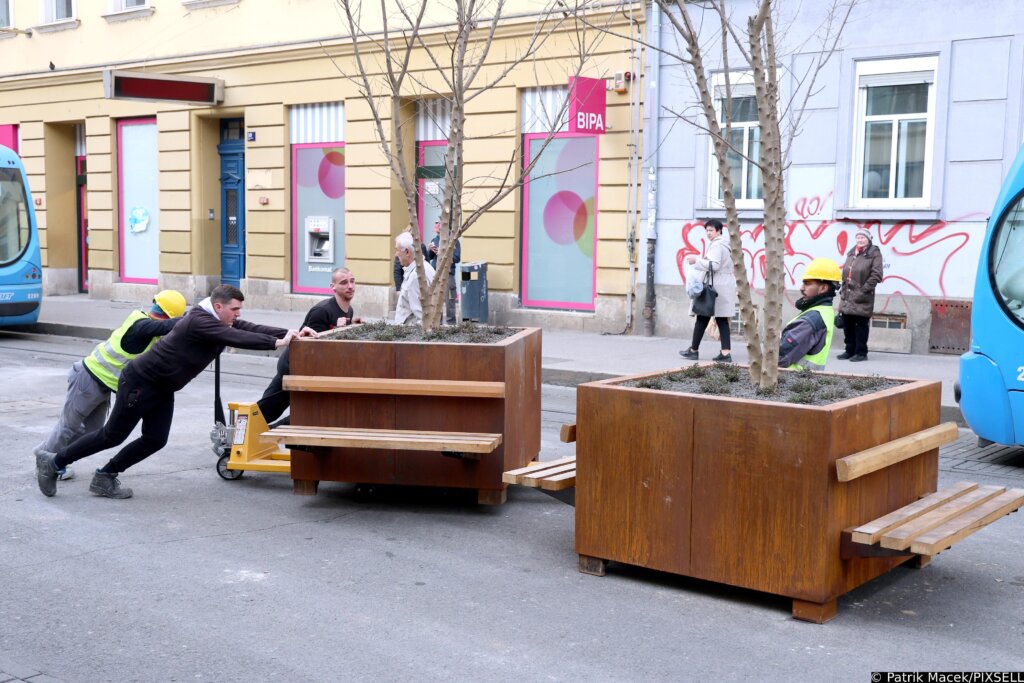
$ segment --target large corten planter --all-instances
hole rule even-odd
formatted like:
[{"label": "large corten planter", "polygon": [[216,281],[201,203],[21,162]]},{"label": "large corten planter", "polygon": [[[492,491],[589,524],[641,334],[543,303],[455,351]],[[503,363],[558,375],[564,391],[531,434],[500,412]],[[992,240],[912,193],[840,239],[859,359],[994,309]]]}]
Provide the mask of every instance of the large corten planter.
[{"label": "large corten planter", "polygon": [[538,456],[540,445],[541,369],[541,329],[527,327],[512,336],[492,344],[465,344],[430,342],[389,342],[346,340],[297,340],[291,346],[290,372],[294,375],[400,379],[505,382],[504,398],[301,392],[291,393],[291,425],[447,432],[502,433],[502,443],[494,451],[473,459],[449,458],[436,452],[343,448],[324,449],[318,453],[300,448],[292,450],[291,473],[297,492],[303,483],[311,493],[319,481],[447,487],[477,489],[481,503],[503,503],[506,486],[502,481],[502,471],[523,466]]},{"label": "large corten planter", "polygon": [[836,598],[907,560],[909,556],[842,559],[841,531],[878,518],[937,489],[937,449],[844,484],[837,480],[835,460],[939,423],[940,382],[915,380],[891,389],[821,407],[620,387],[621,382],[646,375],[582,384],[577,393],[576,546],[582,569],[602,570],[606,559],[791,597],[795,617],[821,622],[832,617]]}]

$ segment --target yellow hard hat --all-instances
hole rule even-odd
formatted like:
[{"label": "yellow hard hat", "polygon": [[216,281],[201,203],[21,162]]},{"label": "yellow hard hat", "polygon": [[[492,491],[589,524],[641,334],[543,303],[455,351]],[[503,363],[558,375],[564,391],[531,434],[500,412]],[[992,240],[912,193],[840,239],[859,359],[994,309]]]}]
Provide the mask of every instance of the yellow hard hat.
[{"label": "yellow hard hat", "polygon": [[186,306],[186,299],[181,293],[175,290],[162,290],[155,296],[153,301],[162,309],[165,314],[171,318],[177,318],[184,314]]},{"label": "yellow hard hat", "polygon": [[802,276],[803,280],[813,279],[825,281],[838,282],[842,280],[841,270],[837,263],[831,259],[827,258],[815,258],[807,266]]}]

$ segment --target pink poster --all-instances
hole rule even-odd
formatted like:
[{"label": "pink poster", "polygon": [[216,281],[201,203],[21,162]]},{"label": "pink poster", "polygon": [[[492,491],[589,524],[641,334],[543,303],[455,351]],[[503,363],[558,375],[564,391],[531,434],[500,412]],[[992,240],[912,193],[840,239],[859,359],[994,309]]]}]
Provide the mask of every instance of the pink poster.
[{"label": "pink poster", "polygon": [[18,126],[13,124],[9,125],[0,125],[0,145],[7,147],[17,153],[19,153],[18,144]]}]

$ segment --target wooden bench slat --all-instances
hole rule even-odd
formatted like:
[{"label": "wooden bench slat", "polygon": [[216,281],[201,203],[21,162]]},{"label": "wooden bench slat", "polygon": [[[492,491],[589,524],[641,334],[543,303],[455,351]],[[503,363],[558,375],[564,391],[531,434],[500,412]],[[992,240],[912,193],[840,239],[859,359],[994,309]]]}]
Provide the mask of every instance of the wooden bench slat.
[{"label": "wooden bench slat", "polygon": [[540,480],[540,489],[547,490],[558,491],[574,487],[576,480],[576,471],[575,469]]},{"label": "wooden bench slat", "polygon": [[1010,489],[1005,491],[981,505],[954,518],[915,539],[911,545],[911,551],[918,554],[931,556],[941,552],[955,543],[967,537],[1001,517],[1014,511],[1024,505],[1024,489]]},{"label": "wooden bench slat", "polygon": [[870,545],[877,543],[883,534],[916,518],[978,487],[976,483],[964,481],[954,484],[946,488],[926,496],[893,512],[854,529],[852,533],[853,542]]},{"label": "wooden bench slat", "polygon": [[552,468],[547,468],[538,472],[533,472],[520,476],[520,483],[529,486],[538,486],[537,482],[570,471],[575,473],[576,463],[572,462]]},{"label": "wooden bench slat", "polygon": [[880,544],[884,548],[896,550],[903,550],[909,547],[914,539],[955,517],[981,505],[1005,491],[1004,487],[983,486],[966,493],[911,521],[888,532],[882,536]]},{"label": "wooden bench slat", "polygon": [[331,447],[361,448],[482,453],[491,453],[502,443],[502,434],[486,434],[413,431],[409,430],[379,430],[314,427],[304,428],[291,426],[287,428],[280,427],[261,434],[262,440],[272,440],[280,444]]},{"label": "wooden bench slat", "polygon": [[888,442],[836,460],[837,477],[840,482],[847,482],[902,461],[916,456],[956,440],[959,434],[957,425],[950,421]]},{"label": "wooden bench slat", "polygon": [[575,456],[571,456],[551,461],[539,462],[535,462],[523,467],[504,472],[502,477],[503,483],[514,484],[520,483],[519,479],[523,476],[534,472],[547,470],[556,467],[570,463],[575,463]]},{"label": "wooden bench slat", "polygon": [[561,424],[559,436],[562,443],[571,443],[577,441],[577,427],[576,423]]},{"label": "wooden bench slat", "polygon": [[262,434],[273,437],[291,435],[299,436],[315,434],[330,435],[338,434],[351,435],[364,434],[368,435],[391,434],[401,434],[411,439],[420,438],[426,440],[430,440],[440,436],[452,438],[464,438],[472,440],[476,440],[482,437],[491,437],[490,433],[455,432],[410,430],[396,430],[361,428],[314,427],[292,426],[279,426]]},{"label": "wooden bench slat", "polygon": [[397,395],[492,398],[505,398],[505,383],[501,382],[402,379],[386,378],[330,377],[299,375],[286,375],[283,379],[283,389],[290,391]]}]

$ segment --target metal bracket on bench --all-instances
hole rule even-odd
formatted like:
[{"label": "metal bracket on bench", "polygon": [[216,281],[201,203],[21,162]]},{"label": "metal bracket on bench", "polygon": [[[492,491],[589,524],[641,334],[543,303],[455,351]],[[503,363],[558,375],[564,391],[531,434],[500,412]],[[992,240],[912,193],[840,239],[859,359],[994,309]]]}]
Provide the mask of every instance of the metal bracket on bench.
[{"label": "metal bracket on bench", "polygon": [[474,453],[458,451],[449,451],[443,450],[439,452],[444,456],[456,459],[479,461],[480,457],[480,453]]},{"label": "metal bracket on bench", "polygon": [[852,529],[848,529],[841,532],[841,558],[845,560],[856,558],[883,557],[902,557],[906,558],[918,555],[905,550],[895,550],[884,548],[877,544],[869,545],[854,542],[852,539]]}]

